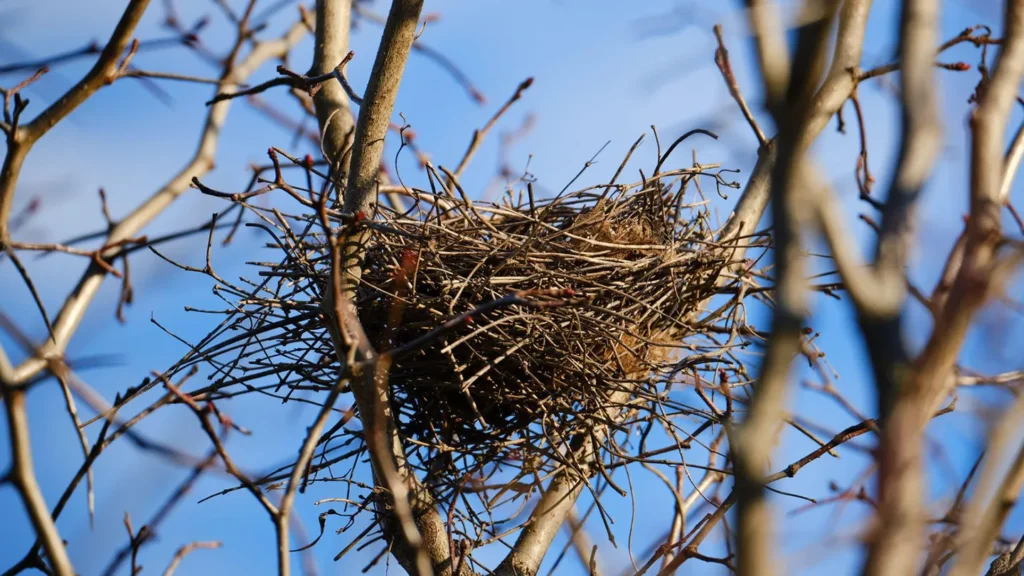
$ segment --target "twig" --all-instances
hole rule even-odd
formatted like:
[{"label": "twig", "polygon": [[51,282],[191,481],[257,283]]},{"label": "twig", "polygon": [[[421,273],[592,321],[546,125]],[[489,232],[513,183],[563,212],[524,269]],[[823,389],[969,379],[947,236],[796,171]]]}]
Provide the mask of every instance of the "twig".
[{"label": "twig", "polygon": [[207,541],[205,542],[193,542],[183,546],[178,549],[167,568],[163,573],[163,576],[172,576],[183,559],[186,556],[196,549],[217,549],[222,546],[221,542],[215,541]]},{"label": "twig", "polygon": [[590,576],[598,576],[604,572],[598,570],[597,551],[597,545],[593,543],[574,508],[567,517],[567,527],[570,533],[570,540],[582,564],[588,569]]},{"label": "twig", "polygon": [[729,59],[729,53],[725,46],[721,24],[716,24],[713,29],[718,45],[715,54],[715,62],[731,95],[740,108],[742,113],[753,131],[758,141],[759,147],[767,145],[768,141],[749,108],[740,90]]},{"label": "twig", "polygon": [[523,92],[529,88],[533,83],[533,79],[531,76],[519,84],[515,92],[481,129],[475,130],[472,137],[469,145],[466,151],[454,172],[455,179],[460,179],[465,169],[475,154],[480,145],[486,137],[489,132],[504,113],[517,101],[522,97]]},{"label": "twig", "polygon": [[278,77],[249,88],[229,93],[219,93],[206,103],[207,106],[223,101],[245,96],[250,96],[261,93],[275,86],[287,86],[307,90],[311,98],[320,90],[322,84],[333,79],[337,80],[345,90],[351,100],[357,104],[362,105],[362,99],[356,94],[347,81],[343,73],[345,65],[354,57],[354,52],[350,52],[332,71],[316,76],[302,76],[281,65],[277,66]]},{"label": "twig", "polygon": [[[51,68],[68,62],[98,55],[102,52],[101,46],[94,41],[80,48],[58,54],[38,60],[0,66],[0,75],[3,75],[42,68]],[[145,50],[180,46],[194,39],[193,35],[185,34],[185,35],[141,41],[139,49]]]},{"label": "twig", "polygon": [[[161,79],[200,84],[218,85],[221,81],[215,78],[208,78],[168,72],[150,71],[135,69],[129,69],[124,72],[119,74],[119,78]],[[244,84],[239,85],[244,88]]]},{"label": "twig", "polygon": [[7,253],[30,293],[46,325],[50,339],[54,342],[53,325],[51,321],[40,296],[26,269],[12,247],[8,246]]}]

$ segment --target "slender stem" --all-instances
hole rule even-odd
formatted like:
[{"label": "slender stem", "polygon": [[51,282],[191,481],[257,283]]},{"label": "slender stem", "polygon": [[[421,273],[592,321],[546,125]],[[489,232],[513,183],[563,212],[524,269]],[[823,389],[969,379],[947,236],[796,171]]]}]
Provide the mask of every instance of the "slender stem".
[{"label": "slender stem", "polygon": [[49,560],[54,573],[60,576],[74,576],[75,574],[63,542],[37,483],[32,460],[32,455],[25,406],[25,391],[11,386],[7,382],[0,384],[3,397],[11,449],[12,459],[10,479],[20,496],[37,535]]}]

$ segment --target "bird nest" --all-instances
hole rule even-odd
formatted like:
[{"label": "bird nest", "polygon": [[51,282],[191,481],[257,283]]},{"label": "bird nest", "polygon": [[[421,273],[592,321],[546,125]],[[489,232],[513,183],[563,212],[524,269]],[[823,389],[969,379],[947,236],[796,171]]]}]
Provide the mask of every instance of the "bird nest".
[{"label": "bird nest", "polygon": [[[625,448],[612,436],[636,423],[662,421],[671,429],[680,416],[711,423],[714,415],[670,396],[671,389],[747,382],[744,365],[734,354],[746,345],[741,300],[720,281],[731,265],[716,239],[699,180],[711,178],[718,187],[732,186],[713,165],[663,172],[633,184],[610,184],[537,200],[530,185],[493,203],[471,202],[454,181],[439,186],[439,193],[402,189],[415,203],[403,213],[379,205],[373,218],[355,218],[321,202],[328,197],[287,185],[274,156],[277,179],[265,188],[237,194],[218,193],[196,182],[201,191],[234,200],[233,208],[255,214],[260,220],[249,224],[265,232],[279,257],[270,262],[256,262],[261,280],[230,283],[208,266],[201,270],[216,279],[215,293],[231,303],[220,326],[199,342],[173,372],[203,363],[213,367],[208,399],[255,393],[314,404],[345,372],[332,343],[322,298],[332,287],[330,242],[323,230],[342,235],[366,231],[360,281],[351,294],[368,341],[380,353],[389,353],[390,404],[400,433],[407,441],[409,462],[435,491],[456,490],[471,476],[482,482],[490,464],[518,469],[518,478],[565,465],[566,443],[592,440],[593,449],[617,459]],[[303,206],[295,215],[250,203],[251,196],[282,189]],[[320,440],[326,446],[345,433],[345,418]]]},{"label": "bird nest", "polygon": [[[362,324],[377,350],[417,348],[394,358],[390,372],[393,404],[403,433],[424,443],[474,449],[531,436],[538,425],[566,435],[605,419],[611,395],[644,380],[676,355],[689,330],[685,319],[711,293],[724,261],[710,254],[711,233],[702,217],[682,218],[681,199],[658,184],[627,194],[605,197],[600,190],[569,193],[551,201],[499,206],[449,200],[445,210],[425,218],[386,217],[366,249],[363,275],[356,302]],[[439,333],[438,326],[445,322],[451,328]]]}]

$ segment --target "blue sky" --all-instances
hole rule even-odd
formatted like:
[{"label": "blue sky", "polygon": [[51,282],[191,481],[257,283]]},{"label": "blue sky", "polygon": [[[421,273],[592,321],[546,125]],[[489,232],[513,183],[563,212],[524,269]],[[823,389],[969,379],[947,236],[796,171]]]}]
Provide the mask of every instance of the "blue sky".
[{"label": "blue sky", "polygon": [[[712,127],[724,137],[717,143],[701,141],[697,159],[742,169],[741,183],[752,168],[756,142],[742,121],[713,64],[712,24],[722,22],[740,84],[756,107],[758,83],[742,14],[734,2],[524,0],[520,2],[428,0],[426,9],[443,17],[428,26],[422,40],[456,61],[490,101],[480,108],[433,62],[413,54],[396,107],[417,132],[417,143],[440,165],[455,166],[473,133],[528,75],[536,81],[483,146],[462,182],[467,190],[486,190],[498,166],[498,133],[516,129],[528,114],[536,115],[535,128],[510,150],[513,170],[530,169],[543,189],[559,191],[606,142],[611,142],[577,184],[606,182],[633,141],[656,124],[663,142],[695,127]],[[126,214],[180,168],[194,148],[210,87],[163,82],[174,103],[165,107],[135,81],[127,79],[101,91],[35,146],[22,174],[15,210],[39,195],[42,211],[15,237],[25,241],[58,241],[102,226],[96,189],[105,188],[115,217]],[[70,358],[113,354],[118,364],[82,372],[86,381],[107,398],[178,359],[185,349],[149,322],[150,315],[188,339],[202,337],[212,326],[208,317],[182,315],[183,306],[215,303],[208,279],[183,273],[141,252],[132,262],[137,298],[123,326],[112,319],[119,285],[108,280],[69,348]],[[273,528],[258,505],[243,491],[196,505],[195,501],[225,485],[213,477],[203,479],[141,556],[148,573],[163,569],[178,546],[193,540],[222,540],[222,550],[195,552],[181,567],[181,574],[271,573],[274,559]],[[58,523],[80,574],[99,573],[126,538],[121,522],[126,511],[139,526],[186,473],[122,441],[97,463],[97,524],[90,530],[81,489]],[[967,99],[977,76],[941,71],[946,146],[922,206],[912,277],[929,287],[959,230],[960,215],[966,208]],[[123,2],[0,1],[0,64],[23,59],[15,47],[36,58],[107,38]],[[791,516],[803,501],[778,497],[779,531],[788,565],[795,573],[855,574],[859,553],[855,537],[866,509],[853,503],[834,524],[835,505]],[[241,397],[224,408],[256,434],[229,440],[229,451],[246,470],[265,471],[293,457],[313,411]],[[53,503],[80,463],[80,451],[55,383],[34,387],[28,401],[37,472],[47,501]],[[862,412],[873,413],[873,391],[854,317],[847,303],[820,299],[811,325],[822,334],[818,342],[839,375],[838,387]],[[287,133],[244,105],[234,106],[220,145],[216,169],[203,182],[221,189],[240,189],[248,179],[247,164],[264,161],[269,145],[304,152]],[[931,471],[931,494],[948,499],[971,464],[984,434],[975,413],[1007,401],[1004,393],[964,392],[956,412],[931,428],[930,438],[946,447],[948,457]],[[1022,337],[1018,314],[992,306],[965,349],[964,363],[983,371],[1024,369],[1012,345]],[[848,135],[827,128],[816,149],[865,251],[870,245],[870,232],[854,220],[860,206],[852,176],[858,149],[852,112],[847,110]],[[893,162],[900,117],[890,94],[875,83],[861,89],[877,191],[884,190]],[[632,548],[638,559],[670,522],[670,497],[657,480],[640,469],[631,472],[637,514]],[[845,487],[869,463],[865,452],[846,450],[841,459],[817,461],[777,488],[827,498],[831,480]],[[29,257],[30,269],[49,310],[55,311],[84,266],[76,257],[55,256],[40,260]],[[0,568],[19,559],[32,541],[17,495],[5,485],[0,488]],[[142,429],[196,455],[207,450],[207,442],[190,414],[182,410],[158,413]],[[625,542],[634,503],[612,496],[606,504],[616,520],[617,550],[607,544],[600,521],[587,524],[610,575],[630,566]],[[9,266],[0,266],[0,308],[39,341],[46,333],[28,295]],[[891,60],[898,3],[881,0],[874,7],[864,58],[865,68]],[[225,204],[188,192],[148,230],[153,235],[202,222]],[[335,535],[332,523],[313,553],[322,574],[353,574],[373,557],[375,548],[330,561],[351,535]],[[833,402],[795,385],[790,409],[837,432],[855,421]],[[175,49],[141,53],[134,62],[143,69],[212,75],[216,73],[185,50]],[[214,266],[226,277],[250,274],[243,262],[262,256],[258,236],[243,234],[231,246],[214,251]],[[996,3],[945,2],[942,37],[950,37],[971,23],[996,21]],[[367,23],[355,33],[349,76],[357,90],[365,85],[380,29]],[[60,66],[28,92],[36,112],[84,73],[87,63]],[[185,23],[207,13],[216,21],[201,36],[213,46],[223,46],[230,37],[214,4],[199,0],[176,3]],[[307,530],[317,530],[315,499],[337,495],[329,484],[309,491],[297,504]],[[814,448],[806,439],[787,433],[774,461],[780,468]],[[141,39],[163,37],[161,3],[155,2],[136,33]],[[200,264],[202,240],[182,242],[164,250],[172,258]],[[922,311],[913,307],[906,337],[917,346],[929,327]],[[649,133],[630,170],[649,167],[656,151]],[[309,66],[310,40],[294,51],[293,70]],[[407,182],[423,179],[408,155],[398,165]],[[978,61],[974,49],[953,50],[947,60]],[[571,551],[557,573],[582,573]],[[694,563],[693,573],[721,574],[720,567]],[[1024,515],[1013,514],[1010,535],[1024,527]],[[272,78],[274,64],[268,64],[251,81]],[[19,358],[10,339],[0,334],[0,342],[15,359]],[[708,542],[710,553],[722,552],[720,535]],[[0,463],[9,462],[8,446],[1,442]],[[0,82],[8,87],[22,78],[6,75]],[[731,203],[722,201],[717,208],[724,219]],[[288,104],[281,93],[268,99]],[[565,540],[557,541],[549,562]]]}]

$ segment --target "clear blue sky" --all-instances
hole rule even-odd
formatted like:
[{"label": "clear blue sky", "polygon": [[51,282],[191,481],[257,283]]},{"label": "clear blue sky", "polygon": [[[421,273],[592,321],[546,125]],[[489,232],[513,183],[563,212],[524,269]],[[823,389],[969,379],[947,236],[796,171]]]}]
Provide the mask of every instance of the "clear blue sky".
[{"label": "clear blue sky", "polygon": [[[712,24],[723,22],[740,84],[756,106],[758,90],[744,19],[735,2],[525,0],[520,2],[428,0],[426,10],[441,13],[441,21],[428,26],[422,40],[454,60],[490,100],[480,108],[433,62],[413,55],[396,106],[418,133],[417,143],[441,165],[455,165],[472,135],[526,76],[537,80],[480,151],[463,181],[467,190],[486,190],[498,165],[497,132],[515,129],[529,113],[537,116],[534,130],[510,150],[513,168],[529,167],[543,188],[558,191],[607,140],[611,142],[580,183],[606,182],[633,141],[655,123],[664,141],[694,127],[709,127],[723,134],[718,144],[702,142],[697,159],[742,169],[741,183],[752,168],[756,141],[743,123],[713,64]],[[36,145],[22,174],[15,211],[37,195],[43,209],[16,237],[25,241],[57,241],[102,226],[95,190],[105,187],[115,217],[126,214],[174,173],[193,152],[209,87],[160,82],[174,102],[167,107],[132,79],[102,90]],[[137,298],[123,327],[112,320],[118,285],[108,280],[68,350],[70,358],[113,354],[118,364],[82,372],[88,383],[108,398],[179,358],[184,349],[149,322],[150,315],[192,340],[211,328],[209,317],[183,315],[182,306],[214,302],[207,279],[184,274],[141,252],[132,262]],[[148,574],[163,570],[177,546],[195,540],[222,540],[222,550],[193,552],[179,574],[270,574],[274,565],[273,525],[244,491],[196,505],[196,500],[223,487],[221,480],[205,478],[141,555]],[[81,489],[58,523],[79,573],[97,574],[126,539],[121,518],[128,511],[138,527],[186,473],[122,442],[104,455],[96,465],[96,526],[90,530]],[[930,287],[959,229],[966,202],[966,101],[977,75],[942,72],[946,147],[923,204],[913,276]],[[1,0],[0,9],[0,64],[61,52],[110,35],[123,1]],[[854,574],[859,556],[855,536],[865,509],[854,503],[839,516],[834,505],[790,516],[804,501],[778,497],[779,532],[792,573]],[[313,411],[244,397],[223,407],[255,435],[230,439],[230,453],[249,471],[267,470],[293,457]],[[82,457],[55,383],[35,387],[28,399],[37,471],[47,501],[54,503]],[[819,343],[840,376],[839,386],[863,413],[873,413],[873,393],[859,335],[847,303],[821,299],[811,325],[822,333]],[[263,162],[269,145],[295,150],[291,136],[242,104],[234,106],[221,142],[216,170],[203,181],[222,190],[244,187],[249,162]],[[931,430],[930,438],[945,445],[948,458],[931,471],[931,493],[947,499],[970,466],[982,433],[974,413],[1006,395],[966,392],[958,409]],[[967,347],[964,362],[983,371],[1024,368],[1012,344],[1021,340],[1021,321],[1003,308],[992,308]],[[894,160],[899,117],[891,96],[876,83],[861,89],[877,191],[884,189]],[[860,210],[852,173],[858,150],[851,110],[847,111],[848,136],[827,130],[816,149],[865,248],[870,245],[870,232],[854,220]],[[639,469],[632,471],[637,517],[631,545],[638,560],[670,523],[671,499],[658,480]],[[865,453],[847,449],[840,460],[820,460],[777,488],[818,498],[829,497],[829,481],[845,486],[869,463]],[[20,503],[10,486],[0,487],[0,569],[19,559],[32,541]],[[84,266],[77,258],[57,256],[28,262],[49,310],[55,311]],[[609,574],[619,574],[629,566],[627,547],[632,502],[612,496],[605,502],[616,521],[617,550],[605,541],[600,521],[588,524]],[[39,341],[46,332],[27,293],[9,265],[0,266],[0,308]],[[171,410],[155,416],[142,429],[197,455],[208,445],[189,413]],[[864,67],[891,60],[898,2],[878,0],[869,28]],[[342,564],[330,561],[352,535],[335,535],[332,521],[313,553],[323,574],[356,574],[378,549],[350,553]],[[200,222],[225,205],[192,191],[152,225],[151,234]],[[791,409],[836,432],[855,421],[833,402],[795,386]],[[945,2],[942,36],[948,38],[974,22],[993,23],[1000,12],[995,2]],[[211,75],[215,72],[182,49],[141,53],[134,62],[142,69]],[[216,250],[213,262],[224,277],[251,274],[243,263],[260,255],[257,238],[244,234],[230,247]],[[59,66],[28,92],[35,113],[82,75],[87,63]],[[358,91],[366,83],[380,29],[369,23],[355,33],[350,78]],[[216,21],[201,37],[216,47],[230,40],[215,4],[204,0],[182,0],[176,3],[185,23],[207,13]],[[336,496],[337,487],[321,485],[299,499],[298,509],[308,531],[317,531],[315,499]],[[774,461],[780,468],[814,448],[810,441],[787,433]],[[142,39],[168,36],[160,27],[162,3],[155,1],[137,34]],[[167,248],[170,257],[198,263],[202,240]],[[928,324],[923,312],[914,309],[908,338],[919,344]],[[647,138],[630,169],[648,167],[654,156],[653,139]],[[293,70],[307,68],[312,43],[307,40],[294,53]],[[407,182],[423,179],[407,156],[400,166]],[[973,49],[952,51],[948,60],[978,61]],[[557,573],[582,573],[571,552]],[[721,573],[720,567],[693,563],[693,573]],[[7,441],[0,442],[0,467],[10,461]],[[1008,526],[1019,533],[1024,516],[1016,511]],[[270,63],[251,80],[260,81],[275,74]],[[12,341],[0,334],[0,343],[17,359]],[[22,77],[4,76],[0,84],[10,87]],[[723,201],[718,208],[723,218],[732,204]],[[722,550],[720,535],[708,550]],[[288,104],[281,93],[270,100]]]}]

